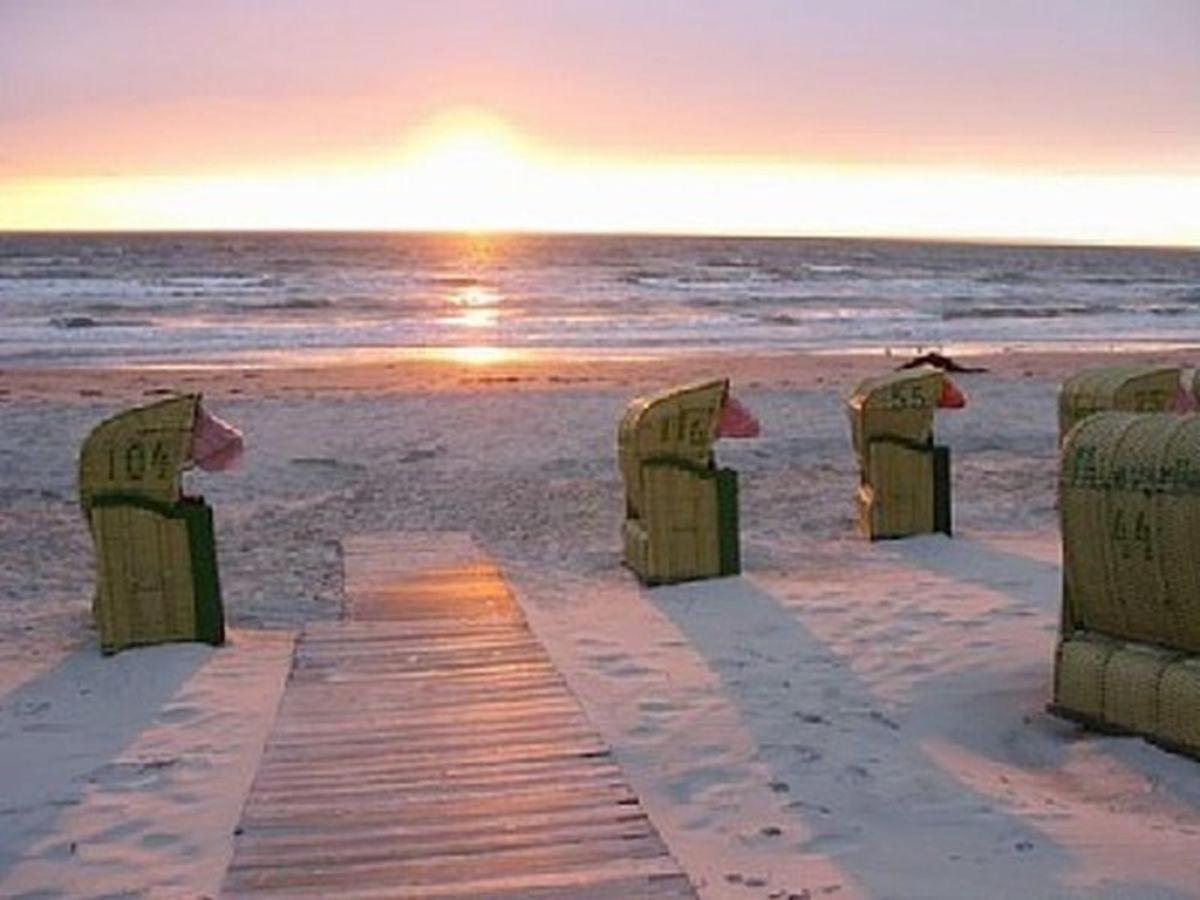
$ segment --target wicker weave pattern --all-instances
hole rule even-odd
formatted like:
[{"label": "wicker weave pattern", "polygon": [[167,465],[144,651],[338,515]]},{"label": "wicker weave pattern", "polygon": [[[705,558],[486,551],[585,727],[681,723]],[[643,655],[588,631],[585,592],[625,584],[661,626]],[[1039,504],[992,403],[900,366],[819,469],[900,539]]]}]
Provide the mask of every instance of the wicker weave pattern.
[{"label": "wicker weave pattern", "polygon": [[1119,365],[1086,369],[1077,373],[1064,382],[1059,395],[1059,439],[1061,443],[1074,425],[1091,414],[1101,411],[1164,412],[1170,409],[1179,385],[1181,368],[1174,366]]},{"label": "wicker weave pattern", "polygon": [[93,608],[102,649],[109,653],[131,645],[201,639],[219,643],[223,636],[211,533],[211,520],[202,504],[181,498],[180,475],[190,451],[193,421],[199,398],[193,395],[173,398],[116,415],[97,426],[82,446],[80,461],[80,497],[96,549],[97,582]]},{"label": "wicker weave pattern", "polygon": [[1083,419],[1069,433],[1061,454],[1060,503],[1064,564],[1062,634],[1056,674],[1055,705],[1060,711],[1098,724],[1143,734],[1166,744],[1200,752],[1194,721],[1200,714],[1200,680],[1194,666],[1179,668],[1200,653],[1200,473],[1200,416],[1100,412]]},{"label": "wicker weave pattern", "polygon": [[936,520],[936,494],[945,487],[937,483],[933,450],[933,419],[943,384],[943,372],[932,367],[896,372],[866,380],[859,385],[848,402],[852,444],[860,465],[860,482],[856,496],[860,530],[871,539],[898,537],[938,531]]},{"label": "wicker weave pattern", "polygon": [[624,562],[645,582],[655,584],[737,573],[729,559],[736,559],[736,526],[736,506],[723,501],[735,480],[732,471],[713,468],[712,451],[722,401],[728,389],[728,382],[722,379],[674,389],[648,398],[638,398],[629,405],[618,428],[618,459],[626,491],[626,517],[623,527]]}]

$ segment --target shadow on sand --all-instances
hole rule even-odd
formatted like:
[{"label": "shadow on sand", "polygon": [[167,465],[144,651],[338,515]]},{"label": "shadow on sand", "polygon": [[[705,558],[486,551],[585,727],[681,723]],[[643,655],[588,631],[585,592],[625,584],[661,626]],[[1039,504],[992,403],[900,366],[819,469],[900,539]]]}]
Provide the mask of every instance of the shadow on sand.
[{"label": "shadow on sand", "polygon": [[[1175,897],[1155,884],[1125,884],[1071,888],[1069,876],[1076,867],[1071,855],[1028,820],[1006,810],[993,796],[973,790],[941,766],[922,746],[935,722],[916,727],[902,713],[891,715],[872,691],[833,650],[804,625],[802,604],[784,603],[750,579],[740,578],[647,590],[649,602],[671,620],[719,679],[756,743],[759,760],[771,771],[782,807],[809,825],[809,834],[791,842],[788,851],[827,854],[872,896],[937,898],[986,897]],[[950,714],[992,721],[1001,729],[1022,727],[1029,708],[1040,708],[1044,672],[1027,673],[998,692],[984,671],[963,682]],[[1050,566],[1036,577],[1053,575]],[[916,892],[899,886],[922,885]]]},{"label": "shadow on sand", "polygon": [[[149,728],[173,713],[164,706],[210,657],[214,649],[200,644],[143,647],[104,658],[92,644],[72,652],[56,667],[0,698],[0,875],[0,879],[33,848],[54,833],[57,820],[79,804],[93,786],[143,785],[171,760],[122,760],[121,753]],[[41,848],[38,855],[44,858],[49,850]]]}]

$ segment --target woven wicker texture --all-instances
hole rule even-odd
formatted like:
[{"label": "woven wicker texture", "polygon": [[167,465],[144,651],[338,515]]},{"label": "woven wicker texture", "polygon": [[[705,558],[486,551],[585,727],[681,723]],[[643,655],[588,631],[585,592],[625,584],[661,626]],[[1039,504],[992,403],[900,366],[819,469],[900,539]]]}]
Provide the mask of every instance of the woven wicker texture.
[{"label": "woven wicker texture", "polygon": [[731,574],[738,572],[736,489],[736,476],[730,469],[717,470],[713,464],[713,448],[722,401],[728,390],[728,380],[722,379],[675,388],[653,396],[633,400],[626,409],[618,428],[618,461],[626,491],[626,516],[623,526],[624,562],[645,582],[654,584]]},{"label": "woven wicker texture", "polygon": [[940,484],[935,469],[933,438],[934,415],[943,385],[943,373],[938,369],[923,367],[867,379],[859,385],[848,401],[852,444],[860,465],[860,481],[856,496],[860,530],[871,539],[916,535],[950,528],[937,520],[937,494],[949,486]]},{"label": "woven wicker texture", "polygon": [[189,455],[198,396],[181,396],[124,412],[99,424],[82,444],[79,473],[81,502],[92,533],[96,553],[97,581],[93,609],[102,649],[109,653],[127,646],[177,640],[205,640],[219,644],[223,633],[209,510],[199,501],[183,499],[180,491],[181,472]]},{"label": "woven wicker texture", "polygon": [[1071,428],[1085,417],[1100,411],[1159,412],[1169,411],[1178,389],[1181,369],[1176,366],[1117,365],[1086,369],[1077,373],[1064,382],[1059,395],[1059,438],[1061,443]]},{"label": "woven wicker texture", "polygon": [[1100,724],[1145,735],[1168,745],[1199,750],[1194,720],[1200,717],[1200,682],[1193,668],[1177,668],[1200,651],[1200,459],[1200,416],[1099,412],[1084,419],[1069,432],[1061,453],[1060,506],[1064,567],[1062,638],[1056,675],[1055,704],[1063,712]]}]

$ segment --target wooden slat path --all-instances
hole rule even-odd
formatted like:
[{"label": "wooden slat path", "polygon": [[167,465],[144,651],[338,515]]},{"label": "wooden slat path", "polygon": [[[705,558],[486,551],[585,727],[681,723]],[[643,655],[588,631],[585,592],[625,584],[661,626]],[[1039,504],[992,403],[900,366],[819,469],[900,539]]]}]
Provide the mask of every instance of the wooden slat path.
[{"label": "wooden slat path", "polygon": [[223,896],[352,897],[640,898],[695,897],[693,889],[644,813],[617,765],[529,628],[498,570],[464,535],[391,535],[354,537],[345,542],[347,621],[307,625],[298,642],[294,668],[243,814]]}]

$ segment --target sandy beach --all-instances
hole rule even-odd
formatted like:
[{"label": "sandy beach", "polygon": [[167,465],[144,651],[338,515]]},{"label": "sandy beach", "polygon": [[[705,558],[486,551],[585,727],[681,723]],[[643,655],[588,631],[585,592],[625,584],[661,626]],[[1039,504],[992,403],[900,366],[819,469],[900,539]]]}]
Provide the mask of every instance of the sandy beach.
[{"label": "sandy beach", "polygon": [[[531,624],[618,759],[674,854],[704,897],[1195,897],[1200,824],[1196,763],[1132,739],[1095,736],[1045,714],[1059,611],[1060,569],[1055,503],[1057,386],[1068,372],[1110,357],[1100,353],[990,352],[958,357],[988,372],[953,376],[970,398],[966,409],[939,415],[937,436],[952,448],[955,535],[870,545],[854,533],[854,468],[843,401],[858,380],[903,360],[881,354],[603,355],[463,351],[185,367],[12,369],[0,373],[0,797],[0,895],[208,896],[218,891],[235,824],[287,672],[292,637],[302,622],[339,617],[342,600],[341,538],[352,533],[465,531],[500,564]],[[237,472],[187,477],[215,508],[222,586],[233,638],[228,648],[160,647],[100,659],[90,625],[91,546],[76,500],[75,457],[84,434],[104,415],[171,390],[203,391],[208,409],[245,431],[248,455]],[[722,374],[763,423],[761,438],[720,443],[717,457],[740,472],[744,576],[646,591],[618,563],[622,491],[615,463],[615,422],[631,397],[665,385]],[[1196,365],[1200,350],[1145,351],[1122,357]]]}]

